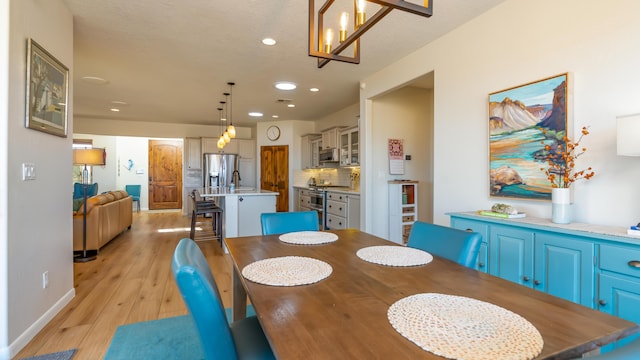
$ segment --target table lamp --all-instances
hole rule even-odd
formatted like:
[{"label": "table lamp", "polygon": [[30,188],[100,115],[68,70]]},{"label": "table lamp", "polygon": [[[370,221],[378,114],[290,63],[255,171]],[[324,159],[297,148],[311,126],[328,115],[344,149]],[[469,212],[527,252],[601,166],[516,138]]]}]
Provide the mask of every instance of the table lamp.
[{"label": "table lamp", "polygon": [[[632,114],[634,115],[621,116],[617,117],[617,155],[622,156],[640,156],[640,114]],[[640,226],[639,222],[638,226]]]},{"label": "table lamp", "polygon": [[84,166],[82,174],[83,194],[83,248],[82,252],[74,253],[74,262],[86,262],[94,260],[97,258],[97,250],[88,251],[86,248],[86,238],[87,198],[87,189],[89,185],[89,179],[87,166],[105,165],[105,156],[104,149],[100,148],[77,148],[73,150],[73,165],[82,165]]}]

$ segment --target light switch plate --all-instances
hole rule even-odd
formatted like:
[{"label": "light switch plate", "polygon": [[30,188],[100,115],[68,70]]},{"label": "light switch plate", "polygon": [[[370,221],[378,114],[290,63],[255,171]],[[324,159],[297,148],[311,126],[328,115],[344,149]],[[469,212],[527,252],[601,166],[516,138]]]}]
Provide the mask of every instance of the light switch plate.
[{"label": "light switch plate", "polygon": [[31,163],[23,163],[22,166],[22,180],[26,181],[27,180],[35,180],[36,178],[36,173],[35,164]]}]

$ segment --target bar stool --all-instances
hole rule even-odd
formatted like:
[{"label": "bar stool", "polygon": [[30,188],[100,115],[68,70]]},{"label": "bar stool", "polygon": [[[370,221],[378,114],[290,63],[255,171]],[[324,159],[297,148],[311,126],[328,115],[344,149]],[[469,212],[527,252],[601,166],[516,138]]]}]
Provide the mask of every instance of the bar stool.
[{"label": "bar stool", "polygon": [[212,214],[212,230],[216,239],[222,245],[222,217],[223,209],[219,207],[212,201],[203,200],[198,190],[194,189],[190,195],[192,202],[192,213],[190,235],[191,239],[195,240],[195,231],[196,219],[198,215]]}]

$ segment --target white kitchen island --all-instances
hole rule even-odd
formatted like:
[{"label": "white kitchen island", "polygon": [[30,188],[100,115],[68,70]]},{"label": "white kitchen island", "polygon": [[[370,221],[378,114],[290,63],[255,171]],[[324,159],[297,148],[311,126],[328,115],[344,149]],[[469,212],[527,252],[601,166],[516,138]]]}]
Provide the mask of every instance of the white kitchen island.
[{"label": "white kitchen island", "polygon": [[222,233],[224,238],[229,237],[235,237],[261,235],[261,227],[260,214],[267,212],[276,212],[276,197],[279,193],[265,190],[240,188],[233,190],[226,188],[213,188],[200,189],[200,195],[204,198],[214,198],[217,205],[223,209],[223,228]]}]

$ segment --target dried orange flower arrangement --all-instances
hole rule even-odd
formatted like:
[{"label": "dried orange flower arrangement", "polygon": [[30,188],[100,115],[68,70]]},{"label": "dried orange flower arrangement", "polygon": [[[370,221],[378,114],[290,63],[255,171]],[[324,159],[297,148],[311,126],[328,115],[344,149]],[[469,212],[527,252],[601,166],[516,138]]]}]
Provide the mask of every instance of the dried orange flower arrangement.
[{"label": "dried orange flower arrangement", "polygon": [[[575,172],[575,160],[586,152],[586,147],[580,148],[580,143],[583,137],[589,134],[587,127],[583,127],[580,136],[577,141],[573,142],[565,135],[562,139],[562,141],[558,141],[557,146],[545,145],[543,156],[548,164],[547,168],[540,168],[546,175],[553,188],[569,188],[572,183],[580,179],[588,180],[596,174],[591,167]],[[547,130],[541,129],[546,136]]]}]

